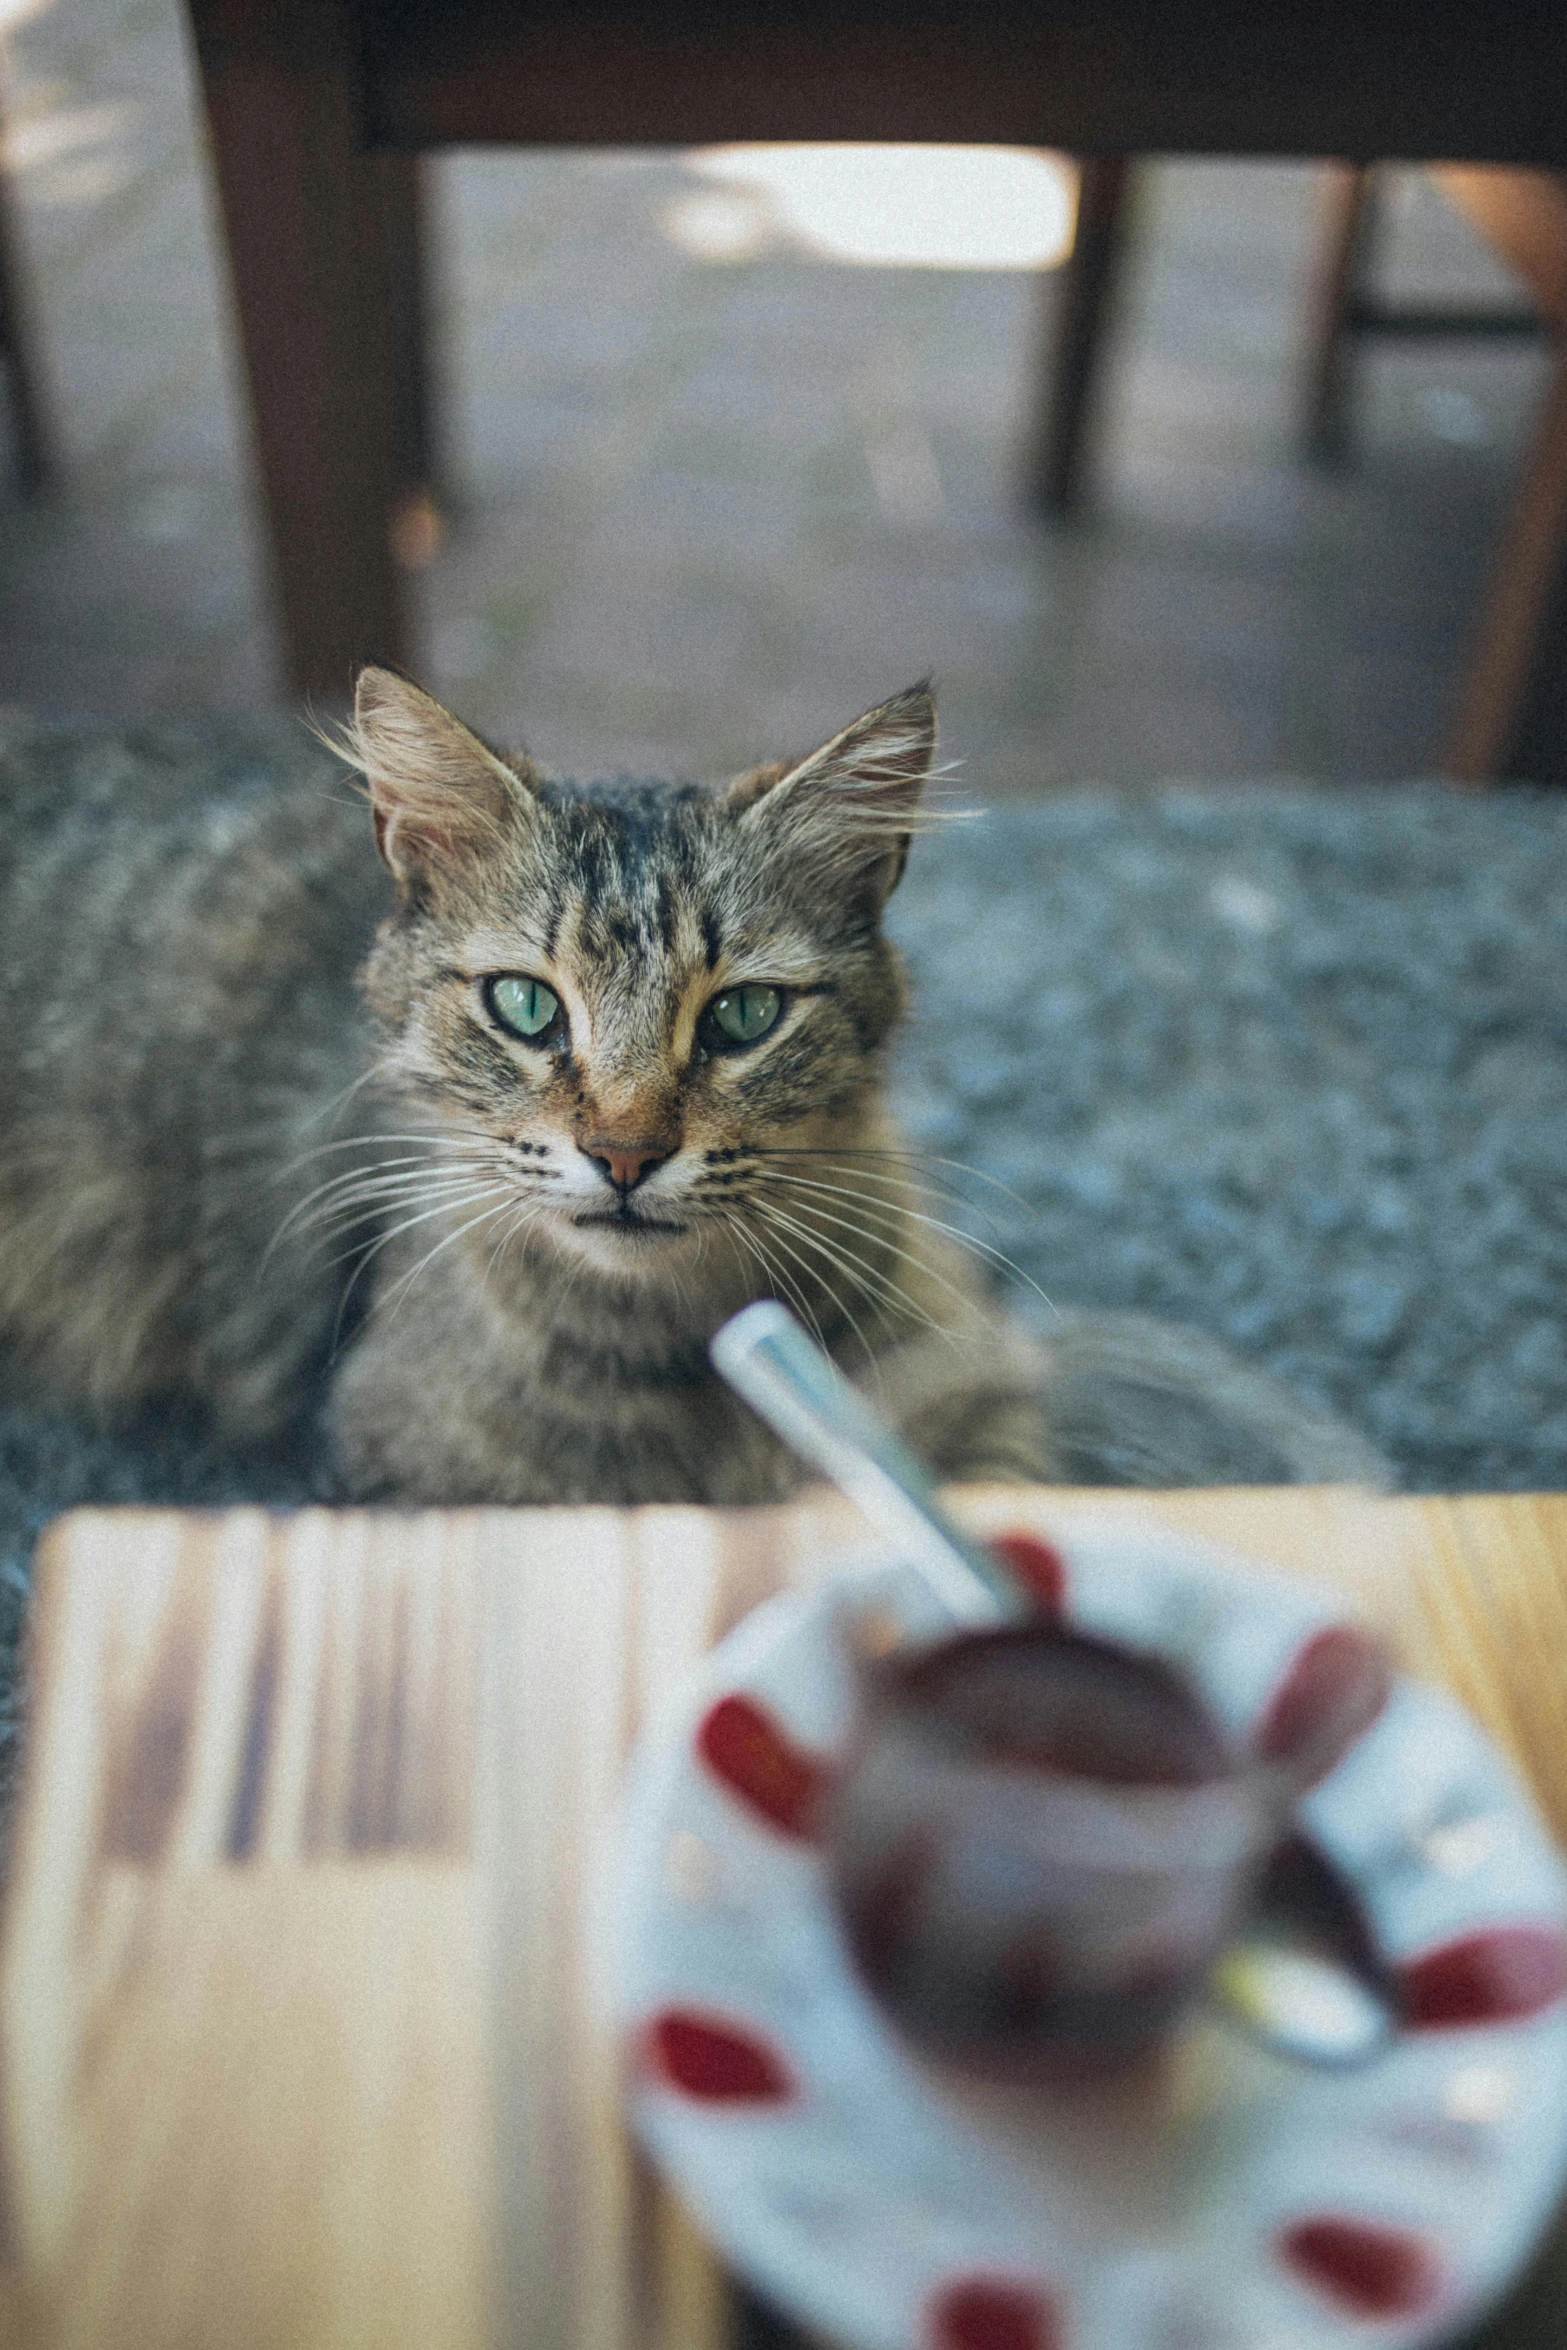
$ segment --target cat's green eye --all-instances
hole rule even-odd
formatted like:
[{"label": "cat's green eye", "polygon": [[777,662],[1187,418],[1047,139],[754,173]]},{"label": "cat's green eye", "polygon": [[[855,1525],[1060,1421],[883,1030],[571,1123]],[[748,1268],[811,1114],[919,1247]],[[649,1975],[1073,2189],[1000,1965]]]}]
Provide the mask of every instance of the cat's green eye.
[{"label": "cat's green eye", "polygon": [[545,984],[535,978],[506,976],[490,980],[487,991],[489,1008],[500,1025],[523,1040],[538,1040],[553,1025],[560,1013],[559,999]]},{"label": "cat's green eye", "polygon": [[718,995],[708,1006],[707,1016],[721,1041],[733,1045],[748,1045],[756,1042],[774,1026],[783,1007],[780,990],[768,985],[743,985]]}]

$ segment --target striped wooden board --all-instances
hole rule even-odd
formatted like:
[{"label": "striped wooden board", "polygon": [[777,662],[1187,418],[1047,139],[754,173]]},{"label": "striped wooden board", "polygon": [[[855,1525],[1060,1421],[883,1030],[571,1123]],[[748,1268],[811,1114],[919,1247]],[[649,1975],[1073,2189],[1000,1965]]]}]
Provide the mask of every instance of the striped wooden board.
[{"label": "striped wooden board", "polygon": [[[769,1512],[466,1511],[425,1515],[83,1512],[61,1521],[42,1545],[33,1626],[30,1744],[0,1956],[0,2336],[38,2350],[598,2350],[717,2350],[727,2299],[704,2253],[629,2150],[617,2124],[613,2053],[594,2024],[587,1960],[589,1882],[628,1746],[650,1705],[759,1598],[813,1578],[857,1525],[827,1498]],[[989,1491],[961,1497],[977,1526],[1055,1529],[1068,1511],[1143,1513],[1352,1593],[1414,1669],[1445,1678],[1525,1764],[1559,1833],[1567,1839],[1567,1496],[1394,1502],[1320,1489],[1125,1497]],[[1484,2337],[1495,2350],[1559,2343],[1560,2264]]]}]

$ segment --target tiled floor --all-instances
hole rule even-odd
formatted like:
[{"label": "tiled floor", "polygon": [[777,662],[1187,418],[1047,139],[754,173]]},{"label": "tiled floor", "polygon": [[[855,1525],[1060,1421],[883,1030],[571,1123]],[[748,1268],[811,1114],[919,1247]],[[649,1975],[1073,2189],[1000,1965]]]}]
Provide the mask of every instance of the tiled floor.
[{"label": "tiled floor", "polygon": [[[1314,227],[1315,175],[1308,165],[1166,164],[1150,171],[1095,513],[1071,531],[1031,518],[1016,494],[1042,298],[1034,275],[842,267],[776,248],[736,262],[697,261],[668,234],[669,209],[697,184],[677,156],[490,153],[428,166],[437,227],[450,535],[421,583],[426,676],[478,723],[571,772],[635,766],[708,774],[810,741],[927,668],[940,680],[948,743],[977,797],[1078,784],[1303,775],[1332,780],[1405,776],[1429,768],[1541,375],[1538,355],[1513,346],[1384,349],[1367,364],[1353,470],[1314,475],[1296,450],[1295,344]],[[66,473],[58,493],[35,506],[0,505],[0,701],[118,713],[254,708],[277,698],[247,466],[244,412],[179,0],[4,0],[11,142]],[[1498,292],[1490,266],[1422,182],[1402,178],[1390,266],[1402,283]]]}]

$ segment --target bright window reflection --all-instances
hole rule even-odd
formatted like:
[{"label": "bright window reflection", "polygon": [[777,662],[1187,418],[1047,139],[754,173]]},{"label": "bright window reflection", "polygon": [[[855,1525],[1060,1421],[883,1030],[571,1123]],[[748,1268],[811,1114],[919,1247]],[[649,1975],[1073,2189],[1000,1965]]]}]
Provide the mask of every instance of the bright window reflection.
[{"label": "bright window reflection", "polygon": [[703,260],[739,260],[779,243],[792,243],[824,258],[850,264],[991,270],[1044,269],[1059,263],[1070,250],[1075,214],[1075,176],[1060,158],[1022,148],[877,144],[747,144],[693,151],[686,165],[713,185],[676,200],[665,213],[664,226],[674,241]]}]

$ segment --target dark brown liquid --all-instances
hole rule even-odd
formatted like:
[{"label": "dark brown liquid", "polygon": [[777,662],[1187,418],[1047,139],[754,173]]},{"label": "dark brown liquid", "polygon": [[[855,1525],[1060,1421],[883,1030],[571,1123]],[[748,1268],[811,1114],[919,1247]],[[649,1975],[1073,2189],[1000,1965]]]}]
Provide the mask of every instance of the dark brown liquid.
[{"label": "dark brown liquid", "polygon": [[[1047,1835],[1034,1846],[1026,1830],[1073,1783],[1134,1804],[1140,1792],[1233,1788],[1244,1811],[1249,1783],[1218,1723],[1174,1669],[1111,1644],[1047,1624],[963,1635],[912,1657],[887,1660],[868,1675],[859,1754],[841,1784],[828,1821],[829,1850],[850,1948],[868,1987],[903,2028],[934,2052],[987,2068],[1121,2055],[1147,2047],[1194,1991],[1248,1895],[1264,1849],[1227,1868],[1178,1834],[1132,1870],[1107,1847],[1104,1868],[1077,1853],[1052,1861]],[[1028,1812],[1028,1781],[1037,1774],[1038,1813]]]},{"label": "dark brown liquid", "polygon": [[1170,1667],[1117,1646],[1054,1626],[1022,1625],[995,1632],[965,1634],[911,1658],[882,1666],[874,1702],[917,1723],[935,1750],[1111,1784],[1159,1787],[1195,1785],[1224,1775],[1235,1766],[1223,1734],[1200,1700]]}]

